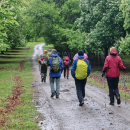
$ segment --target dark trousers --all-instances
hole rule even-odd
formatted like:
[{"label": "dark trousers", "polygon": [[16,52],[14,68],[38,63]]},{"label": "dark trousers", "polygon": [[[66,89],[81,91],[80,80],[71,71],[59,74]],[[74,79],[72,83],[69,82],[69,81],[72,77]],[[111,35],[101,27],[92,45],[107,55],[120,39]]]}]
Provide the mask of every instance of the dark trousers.
[{"label": "dark trousers", "polygon": [[79,101],[80,102],[84,101],[85,94],[85,90],[86,80],[88,79],[79,80],[75,78],[75,83],[77,92],[77,96]]},{"label": "dark trousers", "polygon": [[46,82],[47,70],[47,65],[42,65],[41,68],[41,80],[43,76],[43,78],[44,82]]},{"label": "dark trousers", "polygon": [[119,77],[111,78],[113,77],[107,77],[108,87],[109,85],[109,90],[110,102],[113,103],[114,103],[114,94],[115,96],[117,97],[115,98],[120,97],[119,91],[118,88]]},{"label": "dark trousers", "polygon": [[65,67],[64,70],[64,77],[66,77],[66,71],[67,73],[67,77],[69,77],[69,67]]}]

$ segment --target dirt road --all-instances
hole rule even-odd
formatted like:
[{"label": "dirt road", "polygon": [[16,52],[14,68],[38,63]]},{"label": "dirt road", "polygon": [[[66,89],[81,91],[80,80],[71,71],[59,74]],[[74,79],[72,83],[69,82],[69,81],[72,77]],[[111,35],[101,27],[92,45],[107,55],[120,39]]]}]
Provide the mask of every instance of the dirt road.
[{"label": "dirt road", "polygon": [[38,56],[43,53],[42,46],[45,44],[39,44],[34,47],[34,53],[30,58],[30,60],[32,64],[32,72],[34,76],[34,81],[31,86],[34,87],[35,91],[34,96],[34,100],[33,100],[36,106],[38,111],[40,112],[42,117],[38,124],[41,128],[43,130],[130,130],[130,103],[125,104],[124,100],[122,99],[121,105],[117,105],[116,102],[114,106],[109,106],[109,101],[108,92],[104,91],[104,90],[92,85],[88,84],[86,84],[86,92],[85,103],[83,107],[80,107],[79,104],[76,93],[75,84],[73,79],[70,74],[69,79],[64,79],[62,74],[61,78],[61,82],[60,86],[61,86],[59,99],[53,98],[50,97],[51,93],[50,91],[49,78],[49,73],[47,76],[47,81],[46,83],[42,83],[40,77],[39,66],[37,60]]}]

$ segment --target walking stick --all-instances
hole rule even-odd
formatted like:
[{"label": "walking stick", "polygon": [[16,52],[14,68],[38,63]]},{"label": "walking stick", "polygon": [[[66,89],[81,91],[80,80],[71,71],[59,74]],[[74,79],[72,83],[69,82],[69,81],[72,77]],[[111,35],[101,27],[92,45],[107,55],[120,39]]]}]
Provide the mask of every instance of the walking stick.
[{"label": "walking stick", "polygon": [[[104,74],[104,90],[105,88],[105,80],[106,76]],[[105,97],[105,109],[106,107],[106,95]]]},{"label": "walking stick", "polygon": [[125,81],[125,71],[124,73],[124,83],[125,95],[125,105],[126,103],[126,92]]}]

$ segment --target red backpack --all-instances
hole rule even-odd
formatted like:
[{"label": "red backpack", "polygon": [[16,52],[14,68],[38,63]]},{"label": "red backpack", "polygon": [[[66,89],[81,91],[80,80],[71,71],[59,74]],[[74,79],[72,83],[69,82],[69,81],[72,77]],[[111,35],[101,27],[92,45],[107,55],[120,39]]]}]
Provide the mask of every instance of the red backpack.
[{"label": "red backpack", "polygon": [[64,65],[69,65],[69,57],[67,55],[64,59]]}]

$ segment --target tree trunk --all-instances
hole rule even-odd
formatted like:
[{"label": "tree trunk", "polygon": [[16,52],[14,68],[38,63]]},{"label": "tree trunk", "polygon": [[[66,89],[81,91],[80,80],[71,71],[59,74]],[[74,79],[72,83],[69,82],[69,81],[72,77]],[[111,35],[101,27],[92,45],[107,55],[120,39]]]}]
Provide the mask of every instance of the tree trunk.
[{"label": "tree trunk", "polygon": [[35,38],[35,42],[37,42],[37,35]]},{"label": "tree trunk", "polygon": [[102,61],[101,54],[99,54],[100,62],[101,67],[102,65]]},{"label": "tree trunk", "polygon": [[106,57],[107,55],[108,57],[108,48],[105,48],[105,59]]},{"label": "tree trunk", "polygon": [[1,51],[1,54],[4,54],[4,51]]}]

